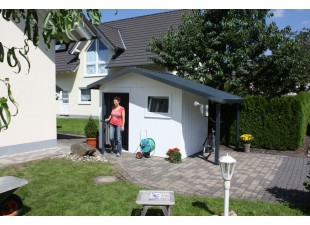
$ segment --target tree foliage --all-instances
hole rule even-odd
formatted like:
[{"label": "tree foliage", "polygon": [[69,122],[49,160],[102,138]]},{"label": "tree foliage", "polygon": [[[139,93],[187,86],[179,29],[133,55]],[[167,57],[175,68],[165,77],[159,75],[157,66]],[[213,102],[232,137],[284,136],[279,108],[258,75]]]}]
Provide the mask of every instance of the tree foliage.
[{"label": "tree foliage", "polygon": [[[304,28],[298,35],[297,33],[296,40],[300,43],[301,47],[301,52],[300,54],[303,59],[304,63],[304,76],[308,78],[309,80],[310,76],[310,37],[310,29],[308,28]],[[303,88],[305,90],[310,88],[309,84],[308,83],[308,87],[300,87]]]},{"label": "tree foliage", "polygon": [[305,63],[300,54],[301,50],[299,42],[294,38],[294,34],[288,26],[280,31],[274,22],[268,24],[265,20],[273,15],[267,10],[193,10],[190,14],[182,15],[183,23],[176,29],[170,28],[167,33],[160,39],[152,39],[150,43],[150,50],[158,55],[158,57],[152,57],[153,61],[171,71],[176,71],[178,75],[201,83],[218,89],[244,96],[247,94],[262,94],[266,96],[276,96],[287,93],[291,91],[295,91],[297,87],[303,86],[309,79],[305,77],[303,72]]},{"label": "tree foliage", "polygon": [[[26,37],[21,45],[22,46],[9,46],[0,40],[0,63],[6,63],[11,67],[16,69],[15,73],[20,73],[21,69],[21,65],[20,60],[26,60],[28,67],[28,74],[31,68],[31,64],[28,57],[29,49],[29,42],[32,42],[35,47],[39,47],[39,37],[42,36],[47,49],[50,49],[52,40],[56,40],[62,44],[65,40],[74,40],[69,33],[82,25],[83,25],[83,9],[71,9],[49,10],[45,10],[45,16],[43,21],[39,21],[38,10],[36,9],[0,9],[0,15],[4,20],[18,24],[20,23],[24,25],[24,34]],[[7,129],[11,119],[11,114],[8,103],[12,103],[17,108],[17,104],[14,99],[11,90],[10,85],[3,80],[0,80],[4,84],[7,90],[8,96],[0,98],[0,132],[3,128]],[[93,24],[99,24],[102,15],[102,11],[97,9],[87,9],[86,13]]]}]

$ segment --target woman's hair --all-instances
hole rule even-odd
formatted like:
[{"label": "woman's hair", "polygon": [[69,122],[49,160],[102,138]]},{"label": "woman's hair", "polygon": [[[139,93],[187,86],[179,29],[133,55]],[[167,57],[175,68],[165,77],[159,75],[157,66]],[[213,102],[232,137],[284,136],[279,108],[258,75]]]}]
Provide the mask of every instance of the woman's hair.
[{"label": "woman's hair", "polygon": [[121,100],[121,98],[117,96],[115,96],[113,100],[117,100],[119,103]]}]

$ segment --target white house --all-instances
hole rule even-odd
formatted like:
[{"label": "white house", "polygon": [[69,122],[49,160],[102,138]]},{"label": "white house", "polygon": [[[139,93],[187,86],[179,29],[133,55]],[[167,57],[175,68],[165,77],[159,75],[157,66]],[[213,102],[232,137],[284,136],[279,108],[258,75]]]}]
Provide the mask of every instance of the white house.
[{"label": "white house", "polygon": [[178,10],[169,12],[138,17],[103,23],[98,26],[92,26],[91,32],[100,38],[96,40],[73,43],[67,46],[63,45],[56,49],[56,78],[57,90],[56,113],[59,116],[82,117],[88,117],[91,115],[95,117],[99,117],[99,91],[85,89],[88,85],[118,71],[120,69],[129,66],[135,66],[163,71],[166,71],[154,64],[149,58],[155,54],[147,51],[149,41],[153,37],[159,37],[162,33],[167,32],[170,26],[175,28],[182,23],[181,14],[188,12],[190,10]]},{"label": "white house", "polygon": [[89,117],[91,114],[94,118],[99,116],[99,91],[86,89],[87,85],[100,79],[108,74],[108,71],[105,67],[110,60],[114,53],[113,48],[104,40],[96,39],[98,40],[87,41],[83,41],[60,46],[56,51],[56,82],[57,88],[56,111],[56,115],[76,117]]},{"label": "white house", "polygon": [[[29,74],[27,62],[21,57],[20,61],[22,65],[22,70],[19,74],[15,74],[16,68],[12,68],[5,62],[0,64],[0,79],[7,80],[10,84],[14,98],[18,104],[18,112],[17,116],[13,117],[8,129],[0,131],[0,155],[5,155],[12,154],[40,149],[53,147],[57,145],[56,117],[55,92],[56,81],[55,76],[55,52],[51,50],[47,50],[42,37],[40,37],[40,45],[36,48],[29,42],[29,51],[28,55],[31,66]],[[0,15],[0,26],[1,28],[0,39],[3,44],[8,47],[23,47],[25,37],[24,34],[24,25],[4,20]],[[42,22],[48,10],[38,10],[39,26],[42,27]],[[76,32],[71,34],[78,40],[81,38],[87,38],[84,34]],[[5,92],[4,86],[0,86],[0,96],[6,96],[8,92]],[[51,45],[52,50],[54,47],[54,40]],[[9,108],[14,112],[14,106]]]},{"label": "white house", "polygon": [[[22,66],[22,70],[19,74],[15,74],[16,69],[11,68],[5,63],[0,63],[0,79],[8,79],[11,86],[14,97],[19,106],[18,108],[19,112],[17,116],[13,117],[8,129],[0,132],[0,155],[4,155],[43,148],[56,146],[57,142],[56,132],[55,109],[55,66],[54,59],[56,54],[52,51],[47,51],[42,38],[40,36],[40,44],[37,49],[29,41],[29,58],[31,65],[30,73],[28,75],[28,66],[26,62],[21,59]],[[0,40],[7,46],[23,46],[25,38],[22,25],[6,21],[0,16],[0,26],[2,31],[0,34]],[[39,21],[43,21],[43,15],[39,13]],[[2,86],[1,89],[1,94],[4,94]],[[11,107],[12,111],[15,108]]]}]

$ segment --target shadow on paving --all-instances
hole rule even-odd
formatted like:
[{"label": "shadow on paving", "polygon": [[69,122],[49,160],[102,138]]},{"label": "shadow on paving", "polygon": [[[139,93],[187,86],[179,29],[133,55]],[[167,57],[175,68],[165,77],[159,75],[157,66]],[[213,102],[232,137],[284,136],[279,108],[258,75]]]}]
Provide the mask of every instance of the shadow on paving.
[{"label": "shadow on paving", "polygon": [[310,211],[310,192],[308,191],[295,190],[291,189],[287,189],[276,187],[272,187],[274,188],[269,188],[265,190],[281,202],[286,203],[292,208],[296,208],[304,212],[305,213],[309,213]]}]

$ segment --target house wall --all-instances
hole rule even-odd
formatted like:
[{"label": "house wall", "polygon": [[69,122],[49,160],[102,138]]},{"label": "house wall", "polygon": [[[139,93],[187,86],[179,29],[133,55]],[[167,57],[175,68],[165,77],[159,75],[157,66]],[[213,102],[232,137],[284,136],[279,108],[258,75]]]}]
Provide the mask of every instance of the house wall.
[{"label": "house wall", "polygon": [[[59,87],[69,92],[69,116],[78,117],[89,117],[91,114],[94,118],[99,116],[99,90],[91,90],[91,102],[86,104],[80,102],[80,88],[86,88],[90,84],[98,80],[103,78],[104,76],[86,76],[86,56],[85,51],[89,45],[90,41],[81,51],[79,56],[80,64],[76,71],[72,72],[57,73],[56,77],[56,82]],[[62,100],[60,99],[56,102],[57,115],[61,115]],[[111,58],[114,53],[114,49],[109,49],[109,57]]]},{"label": "house wall", "polygon": [[[29,75],[28,72],[28,66],[25,60],[17,53],[17,55],[22,65],[22,71],[18,74],[13,73],[18,69],[9,67],[6,61],[0,64],[0,79],[9,78],[14,98],[19,105],[18,109],[19,111],[18,115],[12,118],[9,128],[0,132],[0,155],[4,155],[34,150],[44,148],[54,147],[57,143],[56,135],[55,84],[55,54],[53,50],[47,51],[42,38],[40,38],[40,46],[35,49],[30,41],[29,43],[30,50],[28,54],[31,66]],[[23,47],[25,37],[23,33],[23,26],[14,24],[13,22],[7,22],[0,16],[0,26],[2,31],[0,34],[0,39],[3,44],[8,47]],[[5,92],[4,85],[0,84],[0,96],[7,96],[7,92]],[[15,112],[14,106],[10,105],[10,109]],[[52,42],[51,49],[54,49],[54,45]]]},{"label": "house wall", "polygon": [[[156,147],[154,155],[157,156],[166,157],[166,153],[169,148],[179,147],[182,151],[182,155],[185,155],[184,143],[182,139],[182,91],[176,88],[170,86],[136,74],[131,73],[127,75],[109,82],[101,86],[100,91],[107,93],[112,92],[129,93],[129,109],[124,109],[129,111],[129,152],[135,153],[140,143],[140,133],[143,140],[145,137],[145,129],[147,132],[147,137],[154,139]],[[171,116],[167,117],[167,116],[152,117],[147,112],[147,102],[148,96],[168,96],[171,98],[170,105],[171,103]],[[101,134],[100,136],[100,144],[102,141]]]},{"label": "house wall", "polygon": [[183,104],[182,102],[182,131],[185,149],[186,149],[186,156],[190,156],[202,150],[202,146],[205,139],[207,135],[208,125],[208,118],[207,120],[208,112],[208,99],[204,98],[188,92],[183,90],[182,95]]}]

